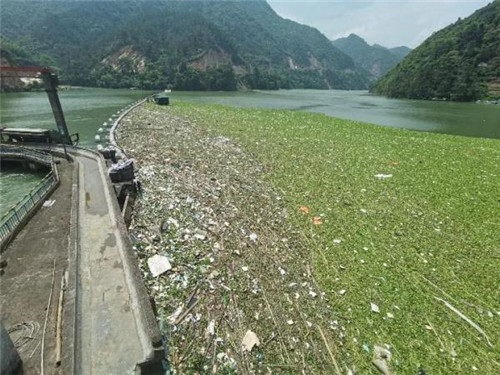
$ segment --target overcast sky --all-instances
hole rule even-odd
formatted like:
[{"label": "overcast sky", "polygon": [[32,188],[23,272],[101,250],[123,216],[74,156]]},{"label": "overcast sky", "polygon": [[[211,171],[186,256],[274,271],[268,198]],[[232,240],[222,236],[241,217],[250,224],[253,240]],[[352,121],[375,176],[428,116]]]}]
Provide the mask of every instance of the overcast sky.
[{"label": "overcast sky", "polygon": [[389,47],[405,45],[414,48],[434,32],[456,21],[459,17],[463,18],[471,14],[476,10],[488,4],[492,0],[444,0],[440,1],[416,0],[383,1],[377,0],[354,0],[350,1],[328,0],[267,0],[275,11],[283,17],[317,28],[331,40],[354,33],[362,37],[371,44],[376,43]]}]

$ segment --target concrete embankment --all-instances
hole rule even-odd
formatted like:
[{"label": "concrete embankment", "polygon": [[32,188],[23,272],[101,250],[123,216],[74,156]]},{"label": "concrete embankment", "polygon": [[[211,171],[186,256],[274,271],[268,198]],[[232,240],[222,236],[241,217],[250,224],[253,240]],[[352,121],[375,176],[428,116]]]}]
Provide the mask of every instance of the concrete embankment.
[{"label": "concrete embankment", "polygon": [[98,156],[90,152],[76,151],[75,156],[79,166],[78,215],[78,277],[80,286],[77,315],[77,351],[79,357],[76,362],[76,373],[111,374],[127,374],[137,364],[155,359],[157,355],[162,356],[161,337],[157,331],[154,317],[138,271],[138,267],[121,217],[117,201],[111,186],[107,179],[104,161]]},{"label": "concrete embankment", "polygon": [[[50,304],[47,325],[45,331],[47,332],[44,350],[45,363],[49,373],[68,373],[55,369],[55,349],[56,345],[55,334],[57,302],[60,281],[65,269],[69,268],[68,251],[72,205],[72,183],[74,175],[74,165],[62,160],[58,167],[61,184],[49,198],[55,202],[51,207],[41,207],[2,254],[2,260],[7,263],[0,281],[0,306],[2,323],[9,331],[12,338],[18,345],[18,351],[21,357],[25,374],[40,374],[41,343],[47,304],[52,290],[54,294]],[[63,354],[65,358],[72,358],[71,335],[65,339]],[[57,286],[52,287],[52,277],[54,271]],[[64,323],[68,328],[73,326],[70,318]]]},{"label": "concrete embankment", "polygon": [[[90,150],[70,148],[71,162],[62,159],[61,185],[50,196],[51,204],[41,208],[19,233],[1,257],[7,262],[2,280],[2,320],[13,336],[21,335],[19,349],[26,374],[40,373],[42,366],[47,374],[151,374],[162,373],[163,346],[161,337],[128,235],[112,185],[107,174],[107,167],[101,155]],[[64,296],[62,345],[63,349],[61,367],[55,367],[55,326],[60,296]],[[59,287],[64,272],[67,271],[67,283],[63,293]],[[26,326],[29,330],[31,340],[26,339]]]}]

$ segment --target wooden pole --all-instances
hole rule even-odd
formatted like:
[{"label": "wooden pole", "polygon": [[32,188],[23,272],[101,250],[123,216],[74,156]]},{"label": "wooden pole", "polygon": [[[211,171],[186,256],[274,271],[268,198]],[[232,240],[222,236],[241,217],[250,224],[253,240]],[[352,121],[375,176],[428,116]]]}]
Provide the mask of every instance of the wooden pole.
[{"label": "wooden pole", "polygon": [[57,313],[56,334],[56,367],[60,366],[61,362],[62,346],[62,318],[63,310],[64,296],[66,285],[67,271],[65,271],[61,279],[61,283],[59,297],[58,309]]},{"label": "wooden pole", "polygon": [[48,320],[49,313],[51,304],[54,286],[55,276],[56,261],[54,258],[53,264],[52,277],[51,288],[48,301],[47,306],[44,324],[42,336],[41,350],[40,371],[41,375],[44,375],[44,361],[45,341],[45,337]]}]

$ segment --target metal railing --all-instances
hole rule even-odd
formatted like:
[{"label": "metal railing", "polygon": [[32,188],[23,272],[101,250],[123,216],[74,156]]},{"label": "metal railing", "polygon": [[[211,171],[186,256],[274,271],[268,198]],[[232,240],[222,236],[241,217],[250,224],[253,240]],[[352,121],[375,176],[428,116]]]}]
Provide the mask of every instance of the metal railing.
[{"label": "metal railing", "polygon": [[46,165],[52,165],[53,159],[52,155],[48,153],[42,152],[25,147],[19,146],[14,146],[0,145],[0,154],[2,157],[9,156],[20,157],[34,161],[36,161]]},{"label": "metal railing", "polygon": [[0,222],[0,243],[18,228],[17,227],[30,212],[32,209],[59,180],[57,169],[53,161],[52,155],[23,147],[0,146],[0,148],[0,155],[6,155],[13,156],[13,155],[40,162],[47,163],[51,166],[51,171],[27,194],[14,206],[1,217]]}]

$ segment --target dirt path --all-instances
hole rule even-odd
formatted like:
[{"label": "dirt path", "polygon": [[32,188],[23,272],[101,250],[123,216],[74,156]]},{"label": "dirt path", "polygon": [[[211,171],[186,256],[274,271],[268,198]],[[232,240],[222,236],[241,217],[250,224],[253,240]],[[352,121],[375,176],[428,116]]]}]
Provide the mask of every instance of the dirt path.
[{"label": "dirt path", "polygon": [[[137,162],[143,193],[137,204],[131,232],[148,288],[155,301],[161,326],[169,340],[170,365],[179,373],[227,373],[235,370],[239,373],[337,373],[335,358],[336,350],[342,343],[343,331],[323,293],[318,289],[312,273],[310,255],[297,232],[288,224],[286,211],[277,192],[261,178],[263,167],[230,140],[222,137],[211,138],[201,127],[153,106],[142,106],[125,118],[119,129],[118,141]],[[173,269],[153,278],[146,260],[156,254],[167,257]],[[260,342],[249,352],[242,349],[242,341],[248,330],[254,332]]]}]

